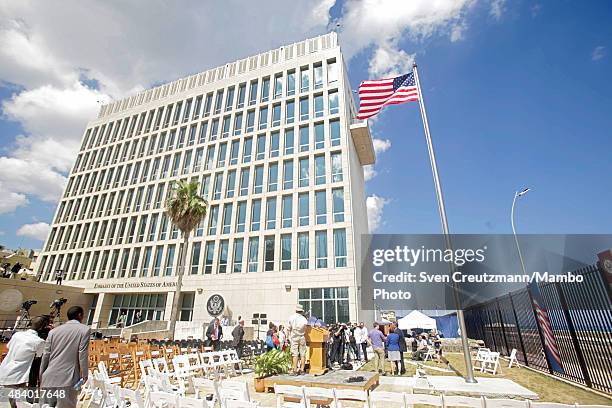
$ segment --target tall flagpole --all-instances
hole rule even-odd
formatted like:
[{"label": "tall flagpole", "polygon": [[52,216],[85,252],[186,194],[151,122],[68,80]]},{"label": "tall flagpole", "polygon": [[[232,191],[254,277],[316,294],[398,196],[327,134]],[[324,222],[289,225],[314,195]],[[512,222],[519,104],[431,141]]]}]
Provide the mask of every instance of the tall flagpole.
[{"label": "tall flagpole", "polygon": [[[414,62],[413,69],[415,80],[419,95],[419,104],[427,145],[429,156],[434,182],[437,198],[439,213],[445,239],[445,244],[447,249],[452,249],[442,190],[438,172],[434,149],[432,142],[422,93],[419,80],[417,66]],[[474,377],[472,361],[471,360],[466,328],[463,311],[460,302],[456,288],[455,287],[454,294],[457,311],[457,315],[466,369],[466,375],[465,380],[469,383],[475,383],[476,381]],[[449,267],[452,275],[455,270],[454,262],[449,262]]]}]

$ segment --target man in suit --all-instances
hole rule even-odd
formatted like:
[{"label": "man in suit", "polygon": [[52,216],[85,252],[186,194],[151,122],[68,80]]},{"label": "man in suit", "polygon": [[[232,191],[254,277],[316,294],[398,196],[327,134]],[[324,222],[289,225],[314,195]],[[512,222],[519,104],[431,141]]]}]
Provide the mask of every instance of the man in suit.
[{"label": "man in suit", "polygon": [[73,388],[81,379],[86,382],[88,375],[88,357],[90,334],[90,328],[81,323],[84,317],[84,309],[79,306],[73,306],[68,309],[67,315],[68,321],[64,324],[51,330],[46,341],[40,368],[41,378],[41,389],[52,389],[59,388],[58,392],[64,395],[45,401],[53,407],[64,408],[72,408],[76,407],[79,391]]},{"label": "man in suit", "polygon": [[209,341],[211,346],[212,346],[214,351],[218,351],[220,348],[220,341],[223,337],[221,324],[220,326],[219,322],[219,318],[215,318],[212,323],[208,327],[206,332],[206,336]]},{"label": "man in suit", "polygon": [[404,353],[407,352],[407,346],[404,333],[403,332],[396,324],[395,329],[395,333],[399,335],[400,357],[401,368],[400,369],[400,375],[401,375],[405,374],[406,370],[405,371]]}]

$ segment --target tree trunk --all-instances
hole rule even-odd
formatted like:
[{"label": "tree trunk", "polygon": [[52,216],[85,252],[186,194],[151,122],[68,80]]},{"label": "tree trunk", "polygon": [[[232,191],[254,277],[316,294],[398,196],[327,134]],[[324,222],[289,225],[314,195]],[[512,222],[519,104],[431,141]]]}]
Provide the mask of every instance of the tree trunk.
[{"label": "tree trunk", "polygon": [[177,270],[177,277],[176,286],[170,319],[170,324],[169,328],[170,334],[169,338],[174,339],[175,328],[178,315],[179,304],[182,286],[182,282],[187,258],[187,249],[188,243],[189,233],[184,233],[183,248]]}]

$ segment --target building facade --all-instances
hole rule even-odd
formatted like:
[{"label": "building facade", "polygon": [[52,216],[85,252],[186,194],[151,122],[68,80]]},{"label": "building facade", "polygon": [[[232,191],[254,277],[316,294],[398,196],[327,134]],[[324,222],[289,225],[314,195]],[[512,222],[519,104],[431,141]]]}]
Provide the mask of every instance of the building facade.
[{"label": "building facade", "polygon": [[[330,33],[241,60],[166,84],[102,107],[98,117],[89,123],[84,133],[82,145],[56,213],[48,239],[39,258],[38,275],[42,282],[53,282],[61,269],[65,284],[84,288],[86,293],[95,294],[88,321],[98,327],[113,325],[120,313],[127,312],[128,325],[136,321],[136,311],[140,311],[140,319],[163,320],[170,317],[180,253],[187,250],[179,317],[182,321],[207,322],[222,309],[221,314],[235,320],[240,314],[250,323],[253,315],[264,315],[266,319],[283,323],[299,302],[312,314],[329,322],[360,319],[358,296],[360,261],[360,235],[368,232],[362,165],[374,163],[374,152],[367,124],[356,122],[352,92],[336,34]],[[187,248],[183,248],[181,235],[164,213],[164,206],[177,180],[196,180],[209,203],[208,214],[191,236]]]}]

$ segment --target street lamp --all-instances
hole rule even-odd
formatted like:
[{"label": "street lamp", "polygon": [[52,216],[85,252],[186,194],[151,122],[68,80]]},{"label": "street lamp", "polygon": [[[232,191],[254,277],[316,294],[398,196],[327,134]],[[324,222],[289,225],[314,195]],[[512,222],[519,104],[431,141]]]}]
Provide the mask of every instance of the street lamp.
[{"label": "street lamp", "polygon": [[520,247],[515,227],[515,207],[517,199],[523,196],[530,191],[530,188],[526,188],[516,192],[513,200],[511,212],[511,221],[512,229],[517,249],[522,270],[522,271],[525,276],[526,272],[525,267]]}]

